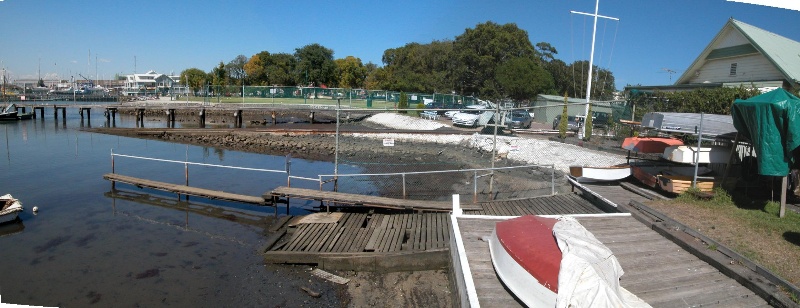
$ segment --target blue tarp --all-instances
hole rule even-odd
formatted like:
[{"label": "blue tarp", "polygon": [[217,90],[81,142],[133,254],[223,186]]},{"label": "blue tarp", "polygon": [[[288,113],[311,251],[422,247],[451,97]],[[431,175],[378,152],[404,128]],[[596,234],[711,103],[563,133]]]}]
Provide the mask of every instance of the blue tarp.
[{"label": "blue tarp", "polygon": [[751,140],[756,156],[759,174],[770,176],[788,176],[792,162],[792,151],[800,146],[800,98],[780,88],[745,100],[736,99],[731,109],[734,126],[739,134]]}]

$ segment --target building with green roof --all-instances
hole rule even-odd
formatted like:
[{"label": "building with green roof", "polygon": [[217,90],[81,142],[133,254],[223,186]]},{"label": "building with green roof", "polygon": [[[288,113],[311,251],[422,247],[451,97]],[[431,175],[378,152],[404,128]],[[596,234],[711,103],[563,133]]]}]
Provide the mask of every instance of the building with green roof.
[{"label": "building with green roof", "polygon": [[654,90],[669,91],[691,90],[703,87],[754,87],[766,91],[778,88],[782,88],[796,94],[800,88],[800,43],[779,35],[731,18],[694,61],[676,81],[673,85],[653,86],[634,86],[626,87],[626,92],[637,91],[649,92]]}]

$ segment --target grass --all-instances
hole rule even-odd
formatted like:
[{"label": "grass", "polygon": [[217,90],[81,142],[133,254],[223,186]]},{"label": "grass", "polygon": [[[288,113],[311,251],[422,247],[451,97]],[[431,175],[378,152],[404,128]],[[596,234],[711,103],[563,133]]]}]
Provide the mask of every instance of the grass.
[{"label": "grass", "polygon": [[689,193],[682,194],[673,200],[663,201],[652,201],[647,205],[698,231],[766,268],[795,285],[800,284],[800,214],[790,210],[786,210],[784,218],[779,217],[780,203],[772,201],[751,199],[739,193],[732,195],[721,189],[716,189],[711,199],[702,200]]}]

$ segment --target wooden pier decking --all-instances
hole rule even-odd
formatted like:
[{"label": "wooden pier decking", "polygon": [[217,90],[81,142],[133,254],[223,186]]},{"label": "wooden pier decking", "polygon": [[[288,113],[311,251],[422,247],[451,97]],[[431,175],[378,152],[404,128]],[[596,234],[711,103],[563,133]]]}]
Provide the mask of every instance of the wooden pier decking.
[{"label": "wooden pier decking", "polygon": [[230,193],[222,191],[200,188],[163,182],[144,179],[112,173],[103,175],[104,179],[114,182],[120,182],[130,184],[139,187],[144,187],[181,194],[213,199],[260,205],[268,205],[269,203],[263,197]]},{"label": "wooden pier decking", "polygon": [[[277,203],[277,198],[296,198],[309,200],[313,200],[358,206],[367,206],[394,209],[415,210],[425,211],[446,212],[452,211],[452,202],[423,200],[400,199],[374,196],[308,189],[291,187],[278,187],[271,191],[264,194],[263,197],[266,200],[274,200],[273,203]],[[468,209],[480,209],[479,205],[469,204],[464,204],[461,208]]]},{"label": "wooden pier decking", "polygon": [[318,213],[305,216],[278,232],[263,251],[266,262],[275,263],[314,264],[326,269],[361,270],[411,270],[447,268],[451,225],[448,213],[385,214],[363,213]]},{"label": "wooden pier decking", "polygon": [[[720,307],[769,307],[768,303],[753,292],[646,226],[630,216],[610,217],[579,217],[579,222],[615,254],[625,273],[619,281],[622,286],[654,307],[695,307],[699,306]],[[454,244],[451,254],[453,260],[455,280],[458,289],[461,306],[512,307],[523,307],[503,285],[494,272],[487,242],[481,239],[491,234],[497,219],[471,217],[466,215],[455,218],[457,225],[451,243],[462,241],[463,258]],[[472,288],[476,297],[470,298],[466,291]],[[465,273],[462,268],[468,268],[468,278]],[[465,265],[459,262],[466,259]]]},{"label": "wooden pier decking", "polygon": [[604,211],[593,203],[577,194],[562,194],[558,195],[546,196],[523,199],[497,201],[485,202],[479,203],[480,209],[465,208],[463,213],[475,215],[510,216],[533,215],[579,214],[585,214],[604,213]]}]

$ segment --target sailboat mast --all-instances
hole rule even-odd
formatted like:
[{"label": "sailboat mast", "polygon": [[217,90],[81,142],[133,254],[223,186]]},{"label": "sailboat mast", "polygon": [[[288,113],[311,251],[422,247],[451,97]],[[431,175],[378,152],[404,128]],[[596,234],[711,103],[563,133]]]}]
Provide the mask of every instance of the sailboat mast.
[{"label": "sailboat mast", "polygon": [[581,133],[586,136],[587,129],[586,125],[586,120],[590,117],[589,113],[591,92],[592,85],[593,65],[593,58],[595,47],[596,30],[597,26],[597,21],[598,17],[610,19],[617,21],[620,20],[617,18],[599,15],[599,0],[596,0],[596,5],[594,14],[585,13],[581,12],[571,11],[571,13],[593,16],[594,19],[593,24],[592,42],[591,44],[588,76],[587,83],[586,100],[585,111],[584,116],[585,114],[583,129]]}]

